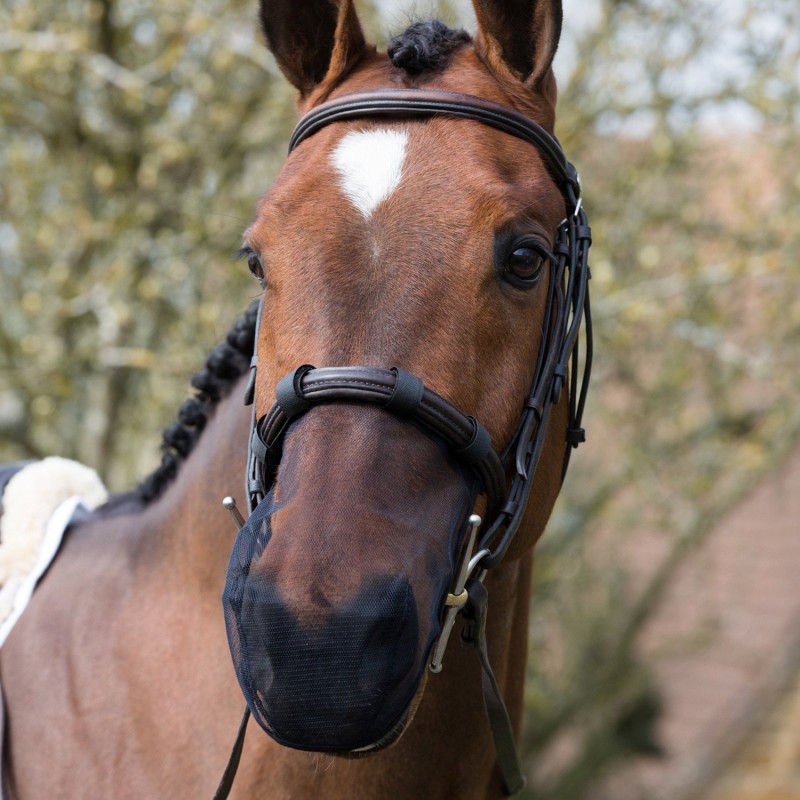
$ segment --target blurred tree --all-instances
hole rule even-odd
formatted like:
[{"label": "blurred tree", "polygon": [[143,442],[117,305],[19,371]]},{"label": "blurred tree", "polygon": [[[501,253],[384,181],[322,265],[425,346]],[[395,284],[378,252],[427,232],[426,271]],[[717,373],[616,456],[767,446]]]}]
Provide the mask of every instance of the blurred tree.
[{"label": "blurred tree", "polygon": [[[797,124],[800,111],[800,9],[795,2],[743,2],[729,5],[681,0],[604,0],[594,5],[596,15],[567,31],[566,49],[574,68],[561,81],[559,135],[582,172],[595,236],[592,254],[597,376],[588,413],[589,443],[574,461],[554,520],[538,551],[534,587],[526,738],[531,780],[527,796],[560,800],[583,798],[616,763],[635,755],[659,753],[654,731],[659,705],[650,668],[637,649],[638,636],[674,572],[731,502],[778,462],[800,439],[800,416],[795,399],[800,388],[800,192]],[[661,560],[633,580],[628,552],[634,536],[660,539]]]},{"label": "blurred tree", "polygon": [[0,166],[0,251],[4,313],[0,319],[0,431],[5,439],[0,455],[5,460],[58,452],[93,464],[116,489],[127,485],[158,461],[156,420],[168,421],[192,371],[256,290],[243,269],[231,267],[229,258],[251,216],[255,201],[279,166],[293,118],[293,97],[260,41],[253,4],[239,1],[159,4],[92,0],[64,4],[10,1],[0,11]]}]

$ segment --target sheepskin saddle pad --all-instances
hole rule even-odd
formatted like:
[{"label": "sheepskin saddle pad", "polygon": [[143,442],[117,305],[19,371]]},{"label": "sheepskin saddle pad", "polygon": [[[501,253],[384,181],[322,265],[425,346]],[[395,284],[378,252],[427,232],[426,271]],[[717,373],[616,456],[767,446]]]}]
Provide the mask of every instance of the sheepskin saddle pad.
[{"label": "sheepskin saddle pad", "polygon": [[94,470],[69,459],[49,457],[42,460],[9,465],[0,465],[0,646],[25,608],[39,579],[47,569],[57,553],[65,530],[77,515],[85,513],[106,501],[108,493]]}]

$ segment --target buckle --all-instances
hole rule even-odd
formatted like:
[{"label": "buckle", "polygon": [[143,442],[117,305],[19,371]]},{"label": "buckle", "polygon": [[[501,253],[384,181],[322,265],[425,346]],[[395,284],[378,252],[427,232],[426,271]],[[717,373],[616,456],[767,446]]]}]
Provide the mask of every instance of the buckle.
[{"label": "buckle", "polygon": [[[435,644],[429,665],[430,672],[439,673],[442,669],[442,660],[456,617],[466,604],[468,597],[465,587],[467,581],[483,558],[490,554],[489,549],[483,549],[472,555],[478,531],[482,521],[480,516],[474,514],[469,517],[468,524],[468,538],[459,567],[456,579],[451,592],[447,594],[445,616],[440,634]],[[482,574],[478,580],[484,579]]]}]

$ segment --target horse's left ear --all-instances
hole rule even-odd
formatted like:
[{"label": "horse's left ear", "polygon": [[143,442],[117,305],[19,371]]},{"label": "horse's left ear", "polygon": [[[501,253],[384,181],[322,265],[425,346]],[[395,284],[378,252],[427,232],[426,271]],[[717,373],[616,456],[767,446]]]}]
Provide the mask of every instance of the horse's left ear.
[{"label": "horse's left ear", "polygon": [[268,47],[275,57],[279,67],[290,82],[299,90],[301,97],[306,98],[321,82],[333,83],[344,76],[368,49],[352,0],[264,0],[260,0],[259,16]]},{"label": "horse's left ear", "polygon": [[552,62],[560,40],[562,21],[562,3],[558,0],[472,0],[479,26],[478,45],[489,65],[497,70],[510,70],[514,76],[533,89],[540,88],[542,82],[550,73]]}]

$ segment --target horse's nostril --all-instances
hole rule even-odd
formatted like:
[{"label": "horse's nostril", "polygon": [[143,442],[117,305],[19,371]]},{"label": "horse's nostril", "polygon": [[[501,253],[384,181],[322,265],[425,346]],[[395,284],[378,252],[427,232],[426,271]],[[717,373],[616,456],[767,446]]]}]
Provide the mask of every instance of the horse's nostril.
[{"label": "horse's nostril", "polygon": [[251,633],[246,636],[251,658],[253,685],[259,689],[255,703],[269,730],[281,742],[306,749],[346,751],[369,745],[386,735],[401,718],[415,691],[419,641],[419,625],[411,587],[404,576],[375,579],[353,598],[301,617],[283,601],[272,586],[263,585],[262,601],[247,611]]}]

